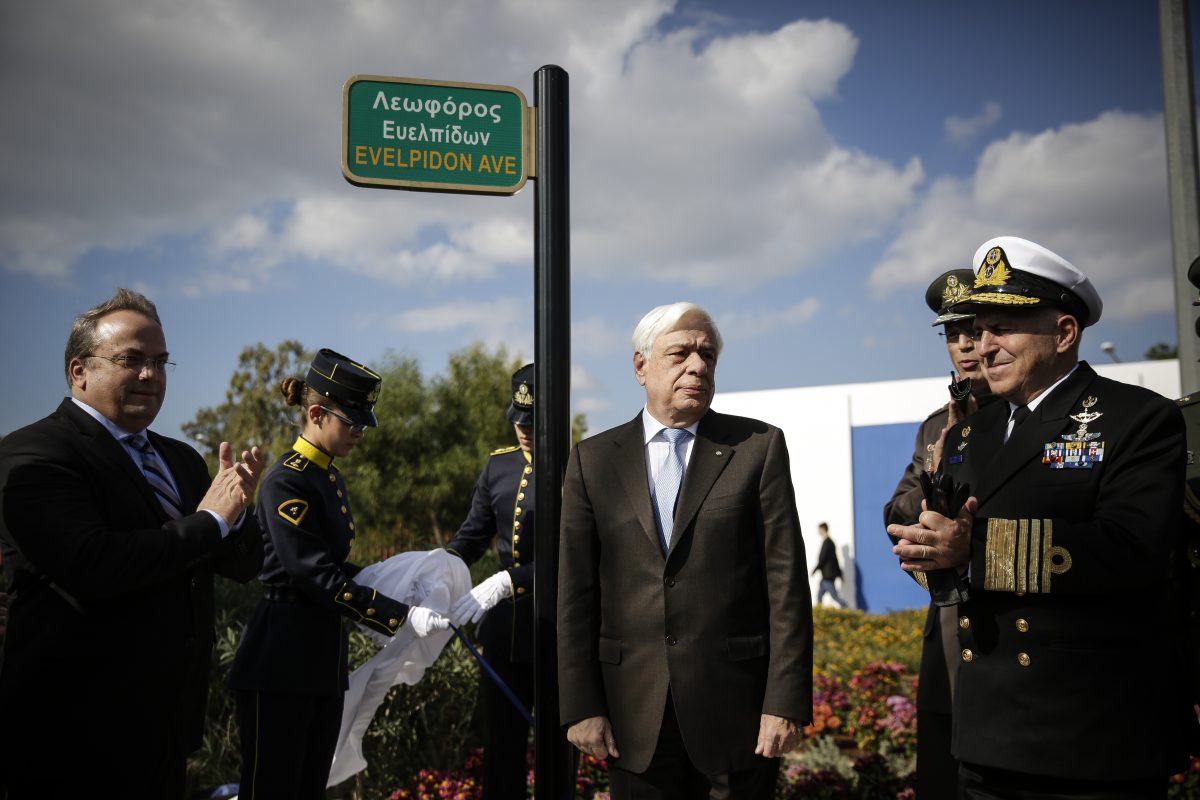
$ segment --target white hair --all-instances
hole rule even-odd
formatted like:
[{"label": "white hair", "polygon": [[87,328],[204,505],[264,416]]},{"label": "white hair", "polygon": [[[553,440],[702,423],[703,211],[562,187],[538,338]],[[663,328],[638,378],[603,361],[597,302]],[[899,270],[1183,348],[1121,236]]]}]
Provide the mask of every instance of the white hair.
[{"label": "white hair", "polygon": [[710,331],[718,357],[723,347],[723,341],[716,324],[708,312],[696,304],[688,302],[678,302],[656,307],[645,314],[636,327],[632,336],[633,351],[649,358],[654,341],[662,335],[672,330],[679,321],[686,316],[695,318]]}]

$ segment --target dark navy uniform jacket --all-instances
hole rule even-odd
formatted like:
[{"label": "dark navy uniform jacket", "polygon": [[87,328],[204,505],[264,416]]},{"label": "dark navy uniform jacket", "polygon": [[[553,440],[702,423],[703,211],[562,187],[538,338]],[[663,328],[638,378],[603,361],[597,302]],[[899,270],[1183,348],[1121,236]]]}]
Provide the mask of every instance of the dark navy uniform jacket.
[{"label": "dark navy uniform jacket", "polygon": [[509,572],[513,583],[513,595],[490,610],[480,624],[476,635],[486,649],[516,663],[533,663],[534,500],[532,455],[515,446],[494,451],[476,482],[468,516],[446,549],[460,556],[469,566],[480,558],[494,539],[501,567]]},{"label": "dark navy uniform jacket", "polygon": [[328,455],[301,437],[290,452],[284,454],[264,477],[257,500],[256,514],[265,539],[265,559],[260,579],[267,595],[254,609],[239,646],[228,683],[231,689],[324,695],[338,694],[347,688],[347,634],[343,619],[363,624],[385,635],[393,635],[405,620],[409,607],[352,581],[359,568],[347,561],[355,531],[345,482]]},{"label": "dark navy uniform jacket", "polygon": [[941,464],[956,481],[966,481],[980,504],[973,522],[969,601],[959,606],[960,657],[953,715],[955,753],[962,761],[1026,773],[1090,780],[1151,780],[1181,768],[1181,742],[1192,711],[1183,700],[1176,617],[1168,608],[1169,561],[1180,536],[1185,456],[1184,423],[1174,403],[1143,388],[1101,378],[1083,361],[1004,442],[1009,404],[996,402],[949,431]]}]

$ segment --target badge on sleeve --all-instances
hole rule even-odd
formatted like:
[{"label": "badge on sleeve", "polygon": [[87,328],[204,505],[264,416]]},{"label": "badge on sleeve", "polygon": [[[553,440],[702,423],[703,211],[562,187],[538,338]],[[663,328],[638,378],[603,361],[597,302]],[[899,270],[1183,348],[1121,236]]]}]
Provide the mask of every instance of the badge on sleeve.
[{"label": "badge on sleeve", "polygon": [[1089,396],[1082,403],[1082,411],[1069,417],[1080,424],[1074,434],[1062,434],[1060,442],[1051,442],[1044,444],[1043,463],[1049,465],[1051,469],[1092,469],[1095,463],[1103,462],[1104,450],[1104,443],[1101,432],[1088,432],[1088,426],[1103,416],[1103,412],[1090,411],[1099,401],[1095,396]]},{"label": "badge on sleeve", "polygon": [[300,499],[291,499],[285,501],[278,506],[277,511],[280,516],[293,524],[298,526],[306,514],[308,509],[308,502]]}]

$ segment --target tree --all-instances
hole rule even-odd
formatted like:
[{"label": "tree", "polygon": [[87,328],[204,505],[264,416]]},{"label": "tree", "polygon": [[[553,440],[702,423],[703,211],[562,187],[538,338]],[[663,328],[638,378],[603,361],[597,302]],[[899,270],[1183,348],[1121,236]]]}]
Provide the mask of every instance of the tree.
[{"label": "tree", "polygon": [[298,412],[285,406],[278,387],[285,377],[303,377],[313,353],[296,340],[284,340],[272,351],[260,342],[246,348],[241,353],[224,402],[216,407],[200,409],[193,421],[183,424],[182,429],[186,436],[198,443],[211,468],[215,468],[219,446],[222,441],[229,441],[237,452],[257,444],[268,456],[268,461],[288,449],[297,435],[299,420]]},{"label": "tree", "polygon": [[1151,346],[1144,354],[1145,359],[1150,360],[1163,360],[1178,358],[1178,351],[1177,347],[1162,342],[1158,342]]}]

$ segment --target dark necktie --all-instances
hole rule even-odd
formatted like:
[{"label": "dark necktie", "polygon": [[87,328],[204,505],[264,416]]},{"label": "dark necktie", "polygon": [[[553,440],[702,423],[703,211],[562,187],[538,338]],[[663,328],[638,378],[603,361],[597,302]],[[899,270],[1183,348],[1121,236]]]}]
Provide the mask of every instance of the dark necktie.
[{"label": "dark necktie", "polygon": [[1019,426],[1030,416],[1031,412],[1029,408],[1023,405],[1015,409],[1012,413],[1013,431]]},{"label": "dark necktie", "polygon": [[182,503],[171,482],[164,473],[164,469],[160,464],[145,433],[124,436],[124,440],[140,453],[143,474],[155,493],[165,512],[173,519],[180,519],[183,515],[181,509]]}]

